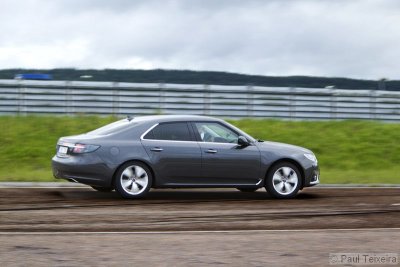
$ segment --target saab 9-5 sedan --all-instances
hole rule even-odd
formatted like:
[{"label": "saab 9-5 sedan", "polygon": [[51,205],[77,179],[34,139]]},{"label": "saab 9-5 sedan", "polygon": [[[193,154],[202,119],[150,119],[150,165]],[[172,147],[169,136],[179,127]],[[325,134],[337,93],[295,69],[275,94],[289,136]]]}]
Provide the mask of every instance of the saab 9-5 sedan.
[{"label": "saab 9-5 sedan", "polygon": [[53,173],[55,177],[89,185],[99,191],[108,191],[115,190],[124,198],[141,198],[152,188],[235,188],[244,192],[252,192],[264,186],[271,196],[277,198],[294,198],[300,189],[319,184],[319,169],[315,155],[308,149],[287,144],[257,140],[234,126],[220,119],[202,116],[160,115],[156,116],[129,117],[84,134],[60,138],[57,144],[56,153],[52,160]]}]

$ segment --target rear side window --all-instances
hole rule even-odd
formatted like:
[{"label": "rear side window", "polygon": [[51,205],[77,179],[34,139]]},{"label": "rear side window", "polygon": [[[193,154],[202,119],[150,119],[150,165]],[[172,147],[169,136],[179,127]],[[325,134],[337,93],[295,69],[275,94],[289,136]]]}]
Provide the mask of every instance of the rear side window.
[{"label": "rear side window", "polygon": [[144,136],[144,139],[161,140],[184,141],[190,141],[192,140],[188,126],[186,122],[179,122],[177,123],[164,123],[157,126]]}]

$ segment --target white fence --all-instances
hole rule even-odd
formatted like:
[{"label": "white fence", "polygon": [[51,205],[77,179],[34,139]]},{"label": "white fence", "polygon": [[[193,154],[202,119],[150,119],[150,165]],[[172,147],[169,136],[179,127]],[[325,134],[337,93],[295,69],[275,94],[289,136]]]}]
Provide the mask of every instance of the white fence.
[{"label": "white fence", "polygon": [[353,90],[298,88],[243,86],[199,85],[165,84],[66,81],[32,81],[0,80],[0,114],[18,114],[22,115],[33,114],[64,114],[68,115],[81,114],[121,115],[164,114],[194,114],[224,117],[248,117],[320,120],[331,119],[367,119],[391,121],[400,121],[400,92],[368,90]]}]

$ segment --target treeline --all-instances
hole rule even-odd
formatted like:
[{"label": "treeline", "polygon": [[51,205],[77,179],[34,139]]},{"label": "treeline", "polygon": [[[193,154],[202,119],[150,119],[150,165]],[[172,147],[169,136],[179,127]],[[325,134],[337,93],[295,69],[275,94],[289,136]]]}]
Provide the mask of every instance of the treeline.
[{"label": "treeline", "polygon": [[77,69],[68,68],[64,69],[8,69],[0,70],[0,79],[13,79],[16,74],[27,73],[42,73],[51,74],[54,80],[74,80],[97,81],[133,82],[140,83],[167,83],[190,84],[207,84],[230,85],[252,85],[257,86],[290,87],[321,88],[332,87],[342,89],[366,89],[373,90],[378,89],[383,90],[400,91],[400,81],[370,80],[354,79],[334,77],[288,76],[273,76],[251,75],[225,72],[209,71],[173,70],[166,70],[160,69],[150,70],[106,69],[102,70],[88,69]]}]

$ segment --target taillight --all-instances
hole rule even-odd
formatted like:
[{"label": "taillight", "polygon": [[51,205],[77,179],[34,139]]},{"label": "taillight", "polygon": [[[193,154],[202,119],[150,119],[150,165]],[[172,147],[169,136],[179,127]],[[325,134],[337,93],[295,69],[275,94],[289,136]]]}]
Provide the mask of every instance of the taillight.
[{"label": "taillight", "polygon": [[80,143],[76,144],[75,144],[72,149],[72,153],[79,154],[84,153],[88,153],[93,152],[99,148],[101,146],[95,145],[79,144]]}]

